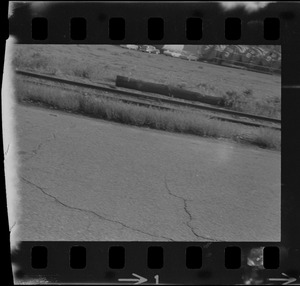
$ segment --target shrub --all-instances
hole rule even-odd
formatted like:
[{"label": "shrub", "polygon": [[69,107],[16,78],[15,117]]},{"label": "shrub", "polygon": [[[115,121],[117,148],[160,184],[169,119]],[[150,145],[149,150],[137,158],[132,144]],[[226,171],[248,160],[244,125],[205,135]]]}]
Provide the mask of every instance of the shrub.
[{"label": "shrub", "polygon": [[258,132],[255,135],[253,140],[255,141],[255,144],[261,147],[267,148],[280,150],[281,146],[281,132],[276,130],[260,127],[262,128],[258,128]]},{"label": "shrub", "polygon": [[88,67],[84,67],[86,68],[77,68],[73,69],[73,73],[75,76],[84,78],[91,79],[93,73],[91,69]]},{"label": "shrub", "polygon": [[278,118],[280,118],[281,108],[281,99],[278,97],[274,97],[265,99],[261,99],[255,98],[251,89],[246,89],[241,93],[237,93],[237,91],[227,91],[225,95],[223,95],[222,102],[222,106],[236,111],[255,114],[257,115]]}]

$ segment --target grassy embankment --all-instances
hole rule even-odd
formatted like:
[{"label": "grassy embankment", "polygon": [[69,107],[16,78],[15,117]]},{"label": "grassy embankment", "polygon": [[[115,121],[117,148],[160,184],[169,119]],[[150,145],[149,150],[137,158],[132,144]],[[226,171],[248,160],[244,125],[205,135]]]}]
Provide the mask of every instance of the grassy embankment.
[{"label": "grassy embankment", "polygon": [[[25,84],[20,81],[16,81],[16,87],[18,100],[22,102],[28,102],[41,104],[50,107],[77,113],[85,114],[90,116],[136,126],[146,127],[173,132],[176,132],[216,138],[227,138],[239,142],[245,142],[262,147],[271,149],[280,150],[281,146],[281,132],[267,128],[262,128],[246,127],[241,125],[208,118],[198,112],[186,111],[171,111],[161,110],[134,105],[115,100],[105,99],[98,96],[83,93],[79,91],[70,91],[29,84]],[[19,68],[42,70],[55,74],[55,68],[51,67],[47,58],[37,55],[31,60],[25,60],[15,63]],[[228,99],[227,105],[236,110],[241,110],[245,106],[253,106],[234,94],[227,94]],[[89,78],[92,71],[88,68],[78,68],[72,71],[75,76],[83,78]],[[246,92],[244,97],[251,96],[251,92]],[[243,139],[246,132],[247,140]]]},{"label": "grassy embankment", "polygon": [[[92,82],[96,82],[104,77],[104,81],[114,82],[117,70],[120,69],[120,74],[124,76],[131,76],[130,67],[127,74],[122,71],[125,68],[124,63],[120,64],[112,59],[119,59],[122,53],[121,59],[128,57],[132,60],[131,66],[139,64],[145,64],[149,61],[148,57],[141,62],[140,56],[144,57],[149,56],[142,53],[136,52],[130,55],[130,51],[117,53],[115,52],[105,51],[103,56],[109,58],[99,66],[93,62],[87,65],[81,64],[75,60],[65,59],[62,52],[54,61],[45,51],[41,52],[34,51],[28,52],[24,56],[19,49],[14,56],[14,66],[18,68],[26,69],[40,72],[58,76],[68,76],[72,78],[78,78]],[[250,82],[248,84],[236,83],[236,81],[232,82],[232,87],[228,87],[224,88],[223,84],[219,84],[218,80],[223,82],[225,78],[219,78],[221,75],[216,73],[216,82],[212,84],[210,78],[206,78],[201,75],[205,81],[201,80],[196,84],[193,80],[184,77],[172,84],[180,88],[194,90],[200,93],[223,98],[224,107],[229,109],[268,117],[281,118],[281,99],[279,94],[270,93],[271,88],[266,91],[266,87],[257,90],[255,84],[259,84],[258,79],[252,75],[247,79],[242,79]],[[178,61],[185,63],[185,61],[163,56],[152,57],[151,60],[161,58],[165,60],[164,65],[170,64],[175,59],[174,66],[178,67]],[[168,82],[161,81],[162,73],[151,76],[153,82],[171,84]],[[169,74],[165,78],[173,79],[173,71],[168,72],[168,67],[165,67],[166,71],[165,74]],[[156,62],[149,66],[149,72],[158,73],[152,66],[160,63]],[[230,79],[235,76],[239,77],[238,73],[226,78]],[[197,69],[189,71],[197,75]],[[263,90],[265,90],[268,96],[264,96]],[[110,60],[112,65],[111,72],[109,64]],[[88,58],[92,56],[88,54],[84,55]],[[105,75],[109,73],[109,78]],[[229,75],[232,71],[228,70]],[[241,86],[237,88],[236,84]]]},{"label": "grassy embankment", "polygon": [[224,107],[237,111],[268,117],[280,119],[281,115],[281,99],[278,97],[267,98],[263,100],[262,99],[258,100],[254,97],[252,89],[247,89],[240,93],[239,94],[235,91],[228,91],[223,95],[224,103]]}]

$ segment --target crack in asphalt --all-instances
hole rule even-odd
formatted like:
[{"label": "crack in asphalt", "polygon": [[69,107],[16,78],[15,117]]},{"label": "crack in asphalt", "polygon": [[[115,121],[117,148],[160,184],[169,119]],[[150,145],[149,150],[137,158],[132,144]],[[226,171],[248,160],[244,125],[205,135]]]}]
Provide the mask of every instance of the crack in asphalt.
[{"label": "crack in asphalt", "polygon": [[[163,236],[159,236],[131,227],[119,221],[110,219],[99,214],[93,211],[80,208],[76,207],[70,206],[62,202],[54,196],[48,193],[41,187],[35,184],[21,176],[22,180],[26,182],[28,184],[33,186],[38,189],[44,194],[47,196],[52,198],[57,203],[69,209],[78,211],[92,214],[97,217],[101,219],[101,220],[105,220],[110,222],[119,224],[125,228],[131,229],[131,230],[148,235],[153,237],[162,238],[172,241],[174,241],[173,239]],[[91,223],[90,222],[87,228],[89,229],[91,225]]]},{"label": "crack in asphalt", "polygon": [[191,223],[193,220],[193,219],[192,215],[188,209],[188,204],[189,200],[191,202],[192,200],[187,199],[183,197],[177,195],[172,192],[169,187],[167,182],[166,175],[164,178],[165,187],[169,194],[170,195],[179,199],[183,202],[183,207],[185,212],[189,218],[189,219],[185,224],[189,227],[191,231],[197,238],[201,238],[206,239],[212,241],[219,241],[215,239],[214,239],[204,236],[198,234],[192,226]]},{"label": "crack in asphalt", "polygon": [[10,234],[11,234],[12,231],[16,224],[16,221],[15,221],[12,226],[11,226],[9,230]]},{"label": "crack in asphalt", "polygon": [[35,149],[31,151],[34,154],[24,160],[23,162],[25,162],[31,159],[38,154],[38,152],[41,148],[42,146],[51,141],[57,138],[56,137],[56,136],[53,132],[52,134],[52,138],[49,138],[42,142],[38,144],[36,148]]},{"label": "crack in asphalt", "polygon": [[7,155],[9,150],[10,144],[8,144],[7,150],[6,150],[4,154],[5,154],[6,157]]}]

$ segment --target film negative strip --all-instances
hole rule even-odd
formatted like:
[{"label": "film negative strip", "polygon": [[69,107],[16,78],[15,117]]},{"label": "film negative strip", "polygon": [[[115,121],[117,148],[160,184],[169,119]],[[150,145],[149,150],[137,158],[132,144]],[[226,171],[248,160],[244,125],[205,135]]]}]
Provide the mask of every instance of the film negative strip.
[{"label": "film negative strip", "polygon": [[3,30],[5,46],[2,89],[2,115],[5,182],[3,196],[7,241],[8,268],[6,272],[16,284],[76,284],[157,285],[161,284],[210,285],[245,284],[300,285],[299,192],[299,142],[297,138],[299,106],[300,26],[299,3],[268,2],[218,2],[210,3],[188,2],[16,2],[8,4],[9,30]]}]

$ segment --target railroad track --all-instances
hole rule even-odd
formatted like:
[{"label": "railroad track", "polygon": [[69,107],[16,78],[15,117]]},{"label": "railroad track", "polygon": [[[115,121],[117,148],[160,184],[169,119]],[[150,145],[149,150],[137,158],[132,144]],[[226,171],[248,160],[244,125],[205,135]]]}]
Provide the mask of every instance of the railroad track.
[{"label": "railroad track", "polygon": [[[55,83],[59,83],[76,87],[78,86],[84,88],[96,91],[102,91],[106,92],[106,95],[102,94],[101,97],[105,97],[110,99],[119,100],[123,102],[166,110],[189,111],[196,111],[203,110],[211,113],[205,115],[210,118],[256,127],[273,128],[271,129],[281,130],[280,126],[264,124],[260,122],[247,121],[243,118],[247,118],[279,124],[282,122],[278,119],[275,119],[237,112],[220,108],[213,107],[203,104],[186,102],[185,100],[167,98],[164,96],[148,94],[133,91],[129,91],[118,88],[75,81],[37,73],[21,70],[16,70],[16,74],[24,76],[28,78],[33,78],[40,79]],[[221,116],[218,114],[223,114],[241,117],[241,119],[237,119],[228,117]],[[51,86],[51,84],[38,82],[41,84]]]}]

